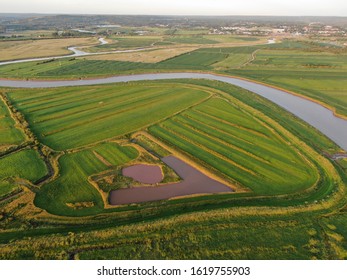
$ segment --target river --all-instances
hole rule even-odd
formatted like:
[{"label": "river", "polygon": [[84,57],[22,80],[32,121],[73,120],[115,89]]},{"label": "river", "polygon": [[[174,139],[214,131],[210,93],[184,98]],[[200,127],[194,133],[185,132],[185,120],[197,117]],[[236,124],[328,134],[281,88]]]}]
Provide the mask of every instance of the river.
[{"label": "river", "polygon": [[[12,64],[40,61],[56,59],[71,58],[76,57],[89,56],[107,54],[128,53],[133,52],[144,51],[149,50],[154,48],[139,48],[123,50],[108,51],[100,52],[91,52],[91,53],[80,50],[79,47],[73,46],[75,47],[67,47],[69,48],[67,49],[73,53],[68,55],[54,56],[49,57],[33,58],[23,59],[8,61],[0,61],[0,66]],[[99,45],[104,45],[108,44],[108,40],[107,42],[104,38],[99,38]]]}]

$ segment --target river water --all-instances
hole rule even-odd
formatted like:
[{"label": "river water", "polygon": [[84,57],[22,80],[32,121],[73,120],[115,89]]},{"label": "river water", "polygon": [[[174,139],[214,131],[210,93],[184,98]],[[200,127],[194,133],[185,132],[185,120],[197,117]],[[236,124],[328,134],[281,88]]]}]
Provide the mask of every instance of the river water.
[{"label": "river water", "polygon": [[332,111],[314,102],[288,93],[284,91],[250,81],[245,80],[232,77],[221,76],[212,74],[192,73],[187,72],[185,73],[167,73],[145,74],[121,76],[83,80],[49,81],[0,80],[0,86],[4,87],[27,88],[45,88],[52,87],[75,86],[93,85],[114,83],[135,81],[152,80],[179,79],[204,79],[220,81],[241,87],[255,93],[268,99],[305,121],[320,131],[347,152],[347,120],[335,116]]},{"label": "river water", "polygon": [[[91,53],[80,50],[79,47],[68,47],[69,51],[73,52],[72,54],[59,56],[35,58],[22,59],[9,61],[0,61],[0,66],[12,64],[40,61],[56,59],[71,58],[75,57],[88,56],[107,54],[128,53],[141,51],[145,51],[150,49],[152,48],[140,48],[124,50],[107,51],[101,52],[91,52]],[[103,45],[108,44],[108,40],[107,42],[104,38],[99,38],[99,45]]]}]

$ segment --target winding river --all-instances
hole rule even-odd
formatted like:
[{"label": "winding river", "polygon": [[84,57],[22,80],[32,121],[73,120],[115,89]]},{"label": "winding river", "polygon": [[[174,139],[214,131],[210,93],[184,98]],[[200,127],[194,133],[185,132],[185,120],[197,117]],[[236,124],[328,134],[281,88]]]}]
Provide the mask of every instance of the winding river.
[{"label": "winding river", "polygon": [[[91,52],[91,53],[83,51],[79,49],[75,46],[76,47],[68,47],[69,52],[70,51],[74,53],[68,55],[54,56],[49,57],[33,58],[24,59],[8,61],[0,61],[0,66],[19,63],[30,62],[49,60],[56,59],[71,58],[76,57],[89,56],[107,54],[128,53],[132,52],[145,51],[153,48],[140,48],[124,50],[109,51],[101,52]],[[103,45],[108,44],[108,40],[107,42],[104,38],[99,38],[99,45]]]},{"label": "winding river", "polygon": [[347,152],[347,120],[335,116],[332,111],[312,101],[306,99],[275,88],[254,82],[233,77],[221,76],[213,74],[193,73],[186,72],[184,73],[167,73],[145,74],[120,76],[83,80],[46,81],[3,80],[0,80],[0,86],[4,87],[25,88],[46,88],[70,86],[96,85],[125,82],[149,80],[182,79],[203,79],[219,81],[235,85],[250,91],[268,99],[305,121],[320,131]]}]

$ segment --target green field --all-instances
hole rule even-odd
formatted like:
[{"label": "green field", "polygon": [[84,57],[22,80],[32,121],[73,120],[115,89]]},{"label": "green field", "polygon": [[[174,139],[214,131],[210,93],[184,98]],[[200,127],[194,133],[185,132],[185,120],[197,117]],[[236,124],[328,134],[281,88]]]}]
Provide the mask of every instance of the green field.
[{"label": "green field", "polygon": [[12,259],[18,257],[22,259],[67,259],[72,252],[77,251],[73,258],[80,259],[194,259],[209,259],[214,260],[225,259],[300,259],[333,258],[322,241],[324,234],[318,223],[308,216],[301,217],[295,216],[281,217],[269,216],[265,218],[260,215],[252,214],[251,216],[239,217],[224,210],[220,211],[199,212],[201,215],[184,214],[177,218],[167,218],[163,221],[150,221],[133,225],[113,227],[112,229],[99,229],[80,233],[52,234],[27,238],[3,245],[3,258]]},{"label": "green field", "polygon": [[112,42],[108,44],[102,45],[97,46],[85,49],[85,51],[90,52],[100,52],[113,50],[122,49],[130,49],[141,48],[150,47],[154,45],[158,42],[162,41],[162,38],[159,36],[149,36],[143,37],[134,36],[130,37],[114,37]]},{"label": "green field", "polygon": [[324,225],[325,231],[326,229],[329,245],[333,248],[332,251],[335,258],[340,259],[347,259],[347,221],[346,206],[338,215],[334,215],[323,219]]},{"label": "green field", "polygon": [[[337,150],[336,146],[319,133],[273,104],[249,92],[220,82],[200,80],[180,80],[173,82],[139,82],[122,85],[92,86],[88,87],[33,90],[12,90],[8,94],[14,106],[25,115],[34,134],[41,133],[45,125],[60,125],[53,121],[62,117],[72,122],[74,113],[88,118],[90,125],[76,132],[81,133],[90,127],[98,128],[93,122],[98,115],[118,105],[124,107],[138,99],[146,107],[147,103],[142,101],[159,95],[158,87],[168,96],[173,92],[180,106],[173,105],[175,98],[164,104],[165,114],[158,116],[152,115],[146,125],[136,128],[129,126],[125,136],[129,137],[129,132],[146,129],[176,150],[184,153],[198,164],[207,167],[212,172],[242,187],[248,188],[249,192],[185,198],[126,206],[118,208],[105,208],[105,197],[92,180],[92,176],[114,170],[135,160],[142,153],[130,146],[129,138],[123,136],[120,143],[108,142],[93,144],[108,137],[105,131],[101,134],[89,132],[90,146],[88,141],[75,147],[77,140],[70,138],[64,142],[59,142],[65,151],[52,154],[60,156],[57,163],[59,176],[41,186],[36,192],[34,202],[38,212],[41,208],[60,217],[43,215],[21,229],[13,221],[27,219],[22,214],[29,205],[23,201],[20,212],[15,200],[4,206],[2,230],[0,234],[2,258],[7,259],[53,258],[98,259],[141,259],[145,258],[166,259],[321,259],[336,258],[329,246],[322,242],[327,230],[320,227],[321,216],[345,203],[344,186],[345,174],[338,172],[331,163],[309,147],[314,144],[316,150],[327,151]],[[136,120],[144,117],[144,112],[134,110],[124,110]],[[146,139],[144,144],[165,155],[166,151]],[[99,106],[102,100],[105,110],[95,110],[96,115],[84,114]],[[116,123],[116,118],[110,118],[108,130]],[[38,140],[49,144],[46,137]],[[67,152],[64,147],[75,148]],[[27,191],[18,197],[25,198]],[[311,187],[318,179],[318,185]]]},{"label": "green field", "polygon": [[25,139],[23,132],[15,127],[15,122],[11,116],[9,111],[6,105],[4,103],[0,98],[0,150],[2,146],[17,145],[23,142]]},{"label": "green field", "polygon": [[[272,121],[252,107],[259,106],[259,99],[249,98],[247,92],[223,83],[190,80],[174,82],[141,82],[112,85],[69,88],[33,90],[15,90],[7,93],[12,103],[22,112],[39,141],[53,149],[61,151],[69,150],[73,153],[62,154],[59,160],[59,177],[42,187],[35,200],[36,205],[53,213],[63,215],[83,215],[101,213],[104,206],[99,193],[88,181],[88,177],[109,169],[108,163],[116,167],[125,163],[137,155],[128,152],[128,148],[113,148],[107,144],[81,150],[75,149],[108,139],[127,136],[133,132],[149,127],[149,132],[174,148],[181,151],[219,176],[241,187],[252,191],[250,195],[264,195],[295,194],[310,189],[316,182],[320,182],[317,187],[321,191],[315,193],[318,197],[330,192],[332,187],[329,183],[330,177],[326,177],[323,163],[317,164],[318,160],[311,150],[302,146],[295,137],[287,132],[281,125],[288,126],[289,118],[285,116],[278,121]],[[311,132],[307,135],[307,128],[298,126],[296,121],[292,121],[297,136],[304,129],[302,137],[315,138],[317,144],[325,145],[324,150],[335,149],[324,138]],[[73,208],[74,203],[87,203],[88,207]],[[274,108],[259,107],[258,110],[264,111],[278,110]],[[105,160],[100,160],[99,155]]]},{"label": "green field", "polygon": [[43,90],[20,90],[10,93],[11,100],[24,114],[31,126],[33,131],[42,142],[54,149],[60,150],[69,149],[130,133],[150,124],[170,116],[208,97],[209,93],[201,90],[183,86],[162,85],[158,86],[147,83],[145,89],[141,84],[137,85],[124,84],[120,85],[76,88]]},{"label": "green field", "polygon": [[[183,79],[171,81],[133,82],[109,85],[40,89],[2,89],[11,102],[0,102],[0,145],[12,145],[15,151],[5,151],[0,160],[0,259],[311,259],[347,259],[346,207],[347,165],[345,159],[335,161],[325,155],[340,152],[340,148],[316,130],[274,104],[245,90],[217,81]],[[202,35],[198,29],[192,37],[188,31],[178,30],[171,35],[123,37],[109,45],[101,46],[95,49],[147,47],[154,44],[202,44],[201,48],[157,63],[144,63],[85,60],[81,58],[15,64],[0,67],[0,76],[4,78],[79,78],[127,73],[178,71],[209,71],[246,77],[292,90],[334,107],[339,113],[347,115],[346,81],[347,63],[345,50],[306,42],[287,41],[277,44],[242,47],[202,47],[217,42],[257,42],[258,38],[209,35]],[[125,166],[141,162],[162,164],[159,158],[171,154],[184,158],[211,175],[234,186],[236,193],[195,196],[114,207],[108,205],[108,190],[124,186],[119,171]],[[19,126],[11,116],[9,108],[14,112],[18,111],[28,123],[27,127]],[[100,182],[113,181],[104,188]],[[25,143],[25,134],[30,136],[32,131],[33,136]]]},{"label": "green field", "polygon": [[[35,199],[35,204],[40,207],[45,209],[50,212],[66,216],[73,216],[97,214],[103,211],[104,207],[104,203],[98,190],[88,180],[90,176],[101,172],[111,168],[99,159],[94,152],[96,152],[104,158],[108,162],[115,166],[122,165],[137,157],[138,155],[137,151],[133,148],[120,146],[114,143],[101,144],[95,147],[70,154],[66,154],[59,159],[60,173],[60,177],[52,182],[47,184],[41,188]],[[83,207],[83,203],[87,203],[87,207]]]},{"label": "green field", "polygon": [[346,89],[347,63],[347,52],[338,53],[332,50],[313,51],[311,50],[279,50],[261,50],[257,52],[255,60],[240,70],[229,72],[231,73],[258,80],[270,84],[276,85],[281,87],[312,98],[335,108],[338,113],[347,116],[347,93]]},{"label": "green field", "polygon": [[0,159],[0,185],[2,189],[0,193],[5,193],[5,188],[9,191],[10,187],[6,181],[12,179],[25,179],[34,182],[42,177],[47,173],[47,169],[44,163],[37,152],[38,151],[25,149],[21,151],[5,156]]},{"label": "green field", "polygon": [[150,133],[179,148],[223,174],[249,188],[257,194],[276,194],[291,193],[312,186],[318,177],[318,171],[308,165],[295,148],[288,148],[288,140],[282,138],[280,134],[267,124],[264,120],[253,117],[250,112],[244,111],[229,101],[218,98],[213,98],[179,115],[148,129]]}]

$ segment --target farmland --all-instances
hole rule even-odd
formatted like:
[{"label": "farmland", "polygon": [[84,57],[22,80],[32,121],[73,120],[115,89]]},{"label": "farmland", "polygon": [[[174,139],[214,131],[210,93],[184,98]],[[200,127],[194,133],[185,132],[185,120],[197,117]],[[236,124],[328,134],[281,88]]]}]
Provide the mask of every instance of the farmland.
[{"label": "farmland", "polygon": [[[149,51],[135,52],[131,54],[115,54],[92,56],[87,58],[63,59],[52,61],[22,63],[17,65],[5,65],[0,67],[1,76],[11,78],[42,78],[46,79],[65,78],[79,78],[134,73],[173,71],[187,70],[192,71],[216,71],[233,75],[245,77],[274,85],[314,99],[334,109],[340,115],[347,115],[346,106],[345,80],[346,72],[346,50],[332,47],[323,47],[318,44],[313,44],[306,41],[284,41],[277,44],[237,47],[226,47],[223,43],[213,44],[191,44],[192,49],[187,44],[174,46],[170,45]],[[139,40],[137,44],[141,45],[142,40],[153,42],[154,37],[147,38],[128,38],[127,40]],[[111,45],[103,45],[98,47],[107,48]],[[171,48],[177,51],[168,52]],[[226,40],[222,35],[220,40]]]},{"label": "farmland", "polygon": [[[19,211],[16,199],[4,205],[3,232],[0,236],[5,242],[2,251],[4,258],[67,258],[71,251],[78,250],[73,258],[129,258],[131,252],[140,250],[133,258],[268,258],[334,258],[324,247],[316,244],[324,234],[317,223],[320,214],[343,202],[343,185],[339,174],[331,163],[309,147],[315,138],[315,149],[333,152],[337,147],[320,134],[273,104],[244,90],[219,82],[191,80],[178,81],[134,82],[124,84],[46,89],[29,89],[7,90],[6,94],[12,105],[22,113],[40,144],[55,149],[49,157],[57,175],[41,185],[34,195],[22,185],[23,191],[19,197],[24,208]],[[132,141],[131,132],[143,131],[152,135],[154,142],[135,136],[146,145],[166,155],[168,150],[195,163],[235,186],[237,193],[185,198],[112,208],[108,204],[107,195],[93,179],[114,174],[121,166],[130,165],[140,157],[142,162],[153,162],[148,153]],[[35,226],[28,226],[24,238],[21,230],[5,231],[16,226],[10,220],[26,219],[35,220]],[[230,249],[225,251],[221,248],[212,251],[212,240],[223,238]],[[237,238],[246,248],[257,246],[257,250],[238,250],[232,246]],[[33,251],[27,244],[29,237],[34,239],[36,245],[46,249]],[[37,178],[32,178],[20,173],[26,180],[35,180],[45,172],[31,171]],[[165,230],[169,224],[181,228],[174,233]],[[187,242],[201,245],[198,251],[195,245],[183,250]],[[168,237],[177,251],[164,245]],[[4,191],[12,191],[6,182],[1,184]],[[64,227],[65,223],[76,223],[76,227]],[[272,238],[265,238],[264,232],[271,232]],[[73,123],[79,125],[65,133]],[[287,237],[283,239],[283,228],[287,229]],[[110,224],[125,224],[111,229]],[[172,213],[181,215],[179,219],[171,217]],[[73,217],[81,217],[81,221],[69,220]],[[47,213],[35,214],[41,209],[45,209]],[[257,225],[252,231],[248,231],[250,225]],[[123,234],[133,229],[134,235]],[[51,241],[49,245],[45,240],[49,235]],[[86,126],[80,122],[87,118]],[[195,212],[204,214],[196,218]],[[49,136],[52,129],[58,131]],[[131,123],[131,119],[136,119],[136,124]],[[102,243],[102,249],[95,249]],[[324,197],[332,197],[325,202]],[[98,222],[92,217],[100,217]],[[14,240],[7,244],[5,240]],[[135,101],[137,110],[133,109]]]},{"label": "farmland", "polygon": [[[283,145],[284,140],[273,134],[265,124],[259,124],[259,121],[244,113],[227,101],[220,99],[211,99],[178,116],[157,125],[149,128],[150,133],[182,149],[189,154],[196,157],[230,178],[232,178],[243,185],[251,188],[253,192],[261,194],[277,194],[294,192],[306,187],[310,187],[317,180],[318,172],[311,167],[298,155],[297,151],[288,149],[288,145]],[[273,186],[281,186],[280,190],[277,188]]]},{"label": "farmland", "polygon": [[42,57],[71,54],[71,52],[67,50],[67,47],[74,46],[83,46],[87,45],[96,44],[97,40],[93,38],[74,38],[72,39],[58,39],[36,40],[10,41],[6,41],[0,42],[0,53],[1,61],[14,60],[36,57]]},{"label": "farmland", "polygon": [[138,52],[134,53],[117,53],[113,54],[95,55],[86,57],[87,60],[102,60],[123,61],[132,62],[153,63],[157,63],[182,54],[195,50],[197,48],[187,47],[182,47],[180,48],[177,47],[173,48],[164,48]]},{"label": "farmland", "polygon": [[183,86],[175,87],[163,85],[159,86],[148,84],[145,89],[138,85],[126,85],[117,86],[87,87],[83,88],[43,90],[23,91],[16,91],[10,94],[11,101],[23,112],[29,123],[33,125],[33,131],[43,143],[57,150],[70,149],[135,131],[151,123],[156,122],[180,111],[204,99],[209,97],[210,93]]},{"label": "farmland", "polygon": [[[273,103],[251,92],[219,81],[191,79],[176,79],[71,87],[24,89],[0,88],[0,259],[347,259],[346,208],[347,158],[335,160],[333,155],[344,153],[338,146],[314,128]],[[277,44],[264,44],[272,37],[208,34],[215,32],[207,28],[132,27],[122,26],[112,28],[98,27],[109,44],[98,45],[97,37],[16,41],[6,40],[0,42],[0,56],[2,60],[69,54],[67,47],[73,45],[85,46],[81,50],[93,52],[147,48],[139,51],[44,60],[0,66],[0,77],[6,79],[85,79],[127,74],[188,71],[238,76],[279,87],[310,98],[334,109],[338,114],[347,116],[346,76],[347,72],[346,49],[316,43],[299,37],[295,40],[276,37]],[[129,187],[140,188],[143,184],[121,174],[123,168],[137,164],[160,165],[164,176],[163,182],[145,186],[154,188],[183,180],[161,158],[171,155],[175,156],[211,178],[229,187],[232,192],[175,197],[165,200],[114,206],[109,199],[110,191]]]},{"label": "farmland", "polygon": [[257,52],[255,60],[240,70],[230,71],[232,73],[258,80],[285,88],[319,101],[332,107],[340,114],[346,116],[347,114],[346,108],[347,102],[347,98],[345,88],[346,83],[344,78],[347,72],[347,55],[345,51],[319,49],[315,51],[305,49],[305,50],[296,49],[298,50],[261,50]]}]

